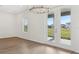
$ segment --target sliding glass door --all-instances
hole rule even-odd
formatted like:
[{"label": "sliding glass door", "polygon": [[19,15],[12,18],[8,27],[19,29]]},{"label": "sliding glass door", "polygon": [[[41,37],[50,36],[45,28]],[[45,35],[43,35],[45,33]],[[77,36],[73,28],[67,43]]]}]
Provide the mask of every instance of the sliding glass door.
[{"label": "sliding glass door", "polygon": [[54,16],[55,15],[51,14],[49,15],[48,16],[48,41],[53,41],[54,39]]},{"label": "sliding glass door", "polygon": [[67,8],[65,8],[61,7],[63,8],[54,9],[56,10],[52,12],[54,12],[54,14],[49,14],[48,17],[48,41],[53,41],[53,40],[57,43],[69,45],[71,45],[71,12],[70,8],[65,7]]},{"label": "sliding glass door", "polygon": [[71,25],[70,27],[71,23],[71,11],[68,9],[65,9],[61,10],[61,20],[60,18],[61,23],[60,21],[61,27],[61,41],[60,39],[61,43],[70,45],[71,35],[71,27],[70,29]]}]

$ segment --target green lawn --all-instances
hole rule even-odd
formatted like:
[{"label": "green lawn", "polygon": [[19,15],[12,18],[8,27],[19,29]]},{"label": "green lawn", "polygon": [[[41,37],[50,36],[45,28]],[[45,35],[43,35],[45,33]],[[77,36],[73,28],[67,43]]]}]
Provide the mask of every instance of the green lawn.
[{"label": "green lawn", "polygon": [[48,37],[52,37],[54,35],[51,33],[55,33],[54,32],[53,28],[48,28]]},{"label": "green lawn", "polygon": [[61,28],[61,38],[70,40],[70,30],[63,28]]},{"label": "green lawn", "polygon": [[[61,37],[62,39],[66,39],[70,40],[70,30],[63,28],[61,28]],[[53,28],[48,28],[48,36],[51,37],[54,35],[51,33],[55,33],[54,32]]]}]

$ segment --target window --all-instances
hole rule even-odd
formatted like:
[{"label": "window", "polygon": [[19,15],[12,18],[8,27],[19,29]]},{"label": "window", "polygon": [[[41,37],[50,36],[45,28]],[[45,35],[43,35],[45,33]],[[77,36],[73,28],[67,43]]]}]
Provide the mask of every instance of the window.
[{"label": "window", "polygon": [[26,18],[24,18],[23,23],[24,32],[28,32],[28,23]]},{"label": "window", "polygon": [[70,34],[71,34],[70,28],[71,22],[71,15],[70,11],[64,11],[62,12],[61,13],[61,43],[68,44],[70,44],[71,37],[70,39],[71,36]]},{"label": "window", "polygon": [[48,15],[48,40],[50,41],[54,40],[54,15],[52,14],[53,15]]}]

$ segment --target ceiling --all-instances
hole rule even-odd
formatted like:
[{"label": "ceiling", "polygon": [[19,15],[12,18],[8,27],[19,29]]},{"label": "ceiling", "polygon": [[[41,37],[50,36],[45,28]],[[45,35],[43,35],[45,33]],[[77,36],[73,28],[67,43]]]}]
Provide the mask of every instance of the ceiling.
[{"label": "ceiling", "polygon": [[26,7],[28,6],[22,5],[1,5],[0,7],[0,11],[3,12],[13,13],[13,14],[22,12],[23,11],[28,8]]},{"label": "ceiling", "polygon": [[[15,14],[22,12],[29,9],[33,7],[35,5],[0,5],[0,10],[1,12],[5,12]],[[49,6],[51,5],[49,5],[44,6],[47,7],[52,8],[57,6],[54,5]],[[37,6],[37,5],[36,4],[36,6]]]}]

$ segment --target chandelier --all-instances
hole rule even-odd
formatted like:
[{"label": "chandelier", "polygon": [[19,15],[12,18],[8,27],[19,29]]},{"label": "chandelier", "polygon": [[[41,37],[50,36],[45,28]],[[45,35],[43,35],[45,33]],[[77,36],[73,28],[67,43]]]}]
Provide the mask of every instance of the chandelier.
[{"label": "chandelier", "polygon": [[38,14],[48,13],[49,12],[49,8],[42,6],[34,6],[28,10],[30,11],[30,12]]}]

